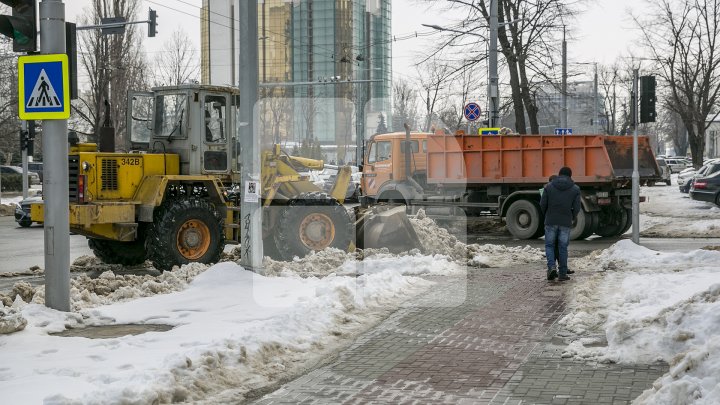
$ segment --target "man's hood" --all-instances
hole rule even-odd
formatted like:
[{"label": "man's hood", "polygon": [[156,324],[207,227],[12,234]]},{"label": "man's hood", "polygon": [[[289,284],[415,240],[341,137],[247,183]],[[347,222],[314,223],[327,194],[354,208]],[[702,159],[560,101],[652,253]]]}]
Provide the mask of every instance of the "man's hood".
[{"label": "man's hood", "polygon": [[574,181],[570,178],[566,176],[559,176],[554,179],[551,183],[556,189],[563,191],[571,188],[575,185]]}]

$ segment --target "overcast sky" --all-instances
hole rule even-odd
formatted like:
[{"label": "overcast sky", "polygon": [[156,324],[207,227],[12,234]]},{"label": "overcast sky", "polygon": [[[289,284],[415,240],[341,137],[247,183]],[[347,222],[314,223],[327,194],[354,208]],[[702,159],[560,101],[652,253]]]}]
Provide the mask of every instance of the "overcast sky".
[{"label": "overcast sky", "polygon": [[[572,28],[573,36],[568,44],[568,62],[587,62],[612,63],[618,56],[629,54],[633,40],[637,34],[629,15],[630,0],[597,0],[588,2],[588,10]],[[156,9],[158,14],[158,35],[154,38],[145,38],[145,47],[151,60],[155,57],[156,53],[175,30],[181,27],[195,43],[199,53],[199,12],[200,0],[159,0],[155,1],[143,0],[139,19],[146,20],[148,7]],[[442,25],[453,17],[435,11],[429,11],[412,0],[393,0],[393,34],[397,37],[415,32],[427,32],[432,30],[420,25],[424,23]],[[393,51],[393,70],[396,77],[414,77],[416,73],[413,63],[417,61],[417,54],[427,48],[437,36],[428,36],[415,39],[394,42]],[[90,4],[90,0],[66,0],[66,20],[75,22],[86,7]],[[146,32],[146,25],[140,25],[141,32]]]}]

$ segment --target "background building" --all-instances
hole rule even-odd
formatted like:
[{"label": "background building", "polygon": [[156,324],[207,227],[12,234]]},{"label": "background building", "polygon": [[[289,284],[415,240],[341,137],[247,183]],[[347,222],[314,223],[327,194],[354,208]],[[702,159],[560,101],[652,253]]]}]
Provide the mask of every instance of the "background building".
[{"label": "background building", "polygon": [[[391,0],[265,0],[258,4],[259,68],[260,83],[265,84],[261,89],[261,121],[275,140],[293,142],[315,139],[324,144],[356,144],[356,133],[364,134],[365,139],[375,133],[381,114],[386,122],[391,121]],[[208,84],[236,84],[238,75],[237,11],[236,0],[203,0],[201,53],[202,61],[202,82]],[[379,80],[372,83],[352,83],[359,80]],[[318,83],[311,85],[289,85],[309,82]]]}]

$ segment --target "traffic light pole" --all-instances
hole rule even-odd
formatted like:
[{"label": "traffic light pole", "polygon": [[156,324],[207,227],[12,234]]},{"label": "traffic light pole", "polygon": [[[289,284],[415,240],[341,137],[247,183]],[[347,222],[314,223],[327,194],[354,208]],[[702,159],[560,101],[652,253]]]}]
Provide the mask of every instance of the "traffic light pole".
[{"label": "traffic light pole", "polygon": [[[62,311],[70,311],[70,296],[69,222],[68,155],[67,120],[44,120],[42,141],[44,154],[43,183],[44,207],[45,257],[45,306]],[[41,0],[39,9],[40,19],[41,54],[65,54],[65,10],[62,0]]]},{"label": "traffic light pole", "polygon": [[639,182],[638,147],[638,127],[639,123],[638,116],[638,92],[639,70],[634,68],[633,75],[633,107],[632,111],[633,117],[633,161],[632,184],[632,240],[634,243],[639,244]]}]

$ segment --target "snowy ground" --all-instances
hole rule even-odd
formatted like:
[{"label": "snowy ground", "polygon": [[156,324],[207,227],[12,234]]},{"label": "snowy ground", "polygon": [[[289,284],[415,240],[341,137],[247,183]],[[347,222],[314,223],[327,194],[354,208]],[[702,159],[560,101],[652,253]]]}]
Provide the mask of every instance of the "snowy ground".
[{"label": "snowy ground", "polygon": [[[158,275],[119,274],[108,270],[96,279],[82,273],[116,269],[84,256],[72,268],[81,275],[72,279],[72,313],[63,313],[44,308],[44,290],[19,282],[0,308],[0,389],[4,403],[107,403],[199,402],[228,403],[241,401],[247,393],[302,371],[321,361],[347,341],[433,285],[425,276],[458,277],[488,267],[507,267],[543,263],[543,251],[527,247],[513,248],[495,245],[465,245],[432,224],[427,217],[414,220],[424,249],[403,255],[393,255],[381,250],[350,254],[331,250],[289,263],[266,260],[264,277],[244,270],[237,264],[232,251],[224,262],[213,266],[191,265]],[[623,240],[608,249],[573,261],[570,266],[578,271],[577,280],[568,285],[570,313],[560,322],[576,336],[565,355],[606,362],[669,362],[671,370],[637,400],[642,404],[674,403],[720,404],[720,266],[720,251],[700,250],[688,253],[658,253]],[[642,188],[650,202],[641,204],[642,236],[720,236],[720,210],[712,205],[691,201],[674,186]],[[122,324],[169,324],[169,331],[101,339],[61,336],[49,334],[83,327]]]},{"label": "snowy ground", "polygon": [[[720,404],[720,264],[720,251],[714,246],[685,253],[664,253],[650,250],[624,239],[607,249],[573,261],[571,266],[588,277],[579,278],[571,293],[570,313],[560,321],[575,337],[566,349],[565,356],[603,362],[638,363],[667,362],[671,370],[636,400],[636,404]],[[720,209],[711,204],[691,200],[674,187],[642,188],[641,193],[650,197],[650,202],[641,204],[641,236],[684,237],[720,237]]]},{"label": "snowy ground", "polygon": [[654,187],[641,187],[641,195],[649,196],[649,201],[640,204],[640,222],[641,236],[654,237],[720,237],[720,208],[713,204],[690,199],[689,194],[681,193],[676,185],[676,175],[672,175],[672,186],[659,185]]},{"label": "snowy ground", "polygon": [[[71,289],[72,313],[63,313],[44,307],[44,290],[25,283],[15,285],[12,304],[0,309],[0,387],[4,403],[19,403],[88,404],[191,402],[232,403],[241,401],[249,391],[261,388],[294,374],[321,361],[343,344],[431,286],[432,282],[419,276],[462,277],[469,271],[481,271],[486,267],[521,265],[543,262],[543,252],[534,248],[463,244],[425,218],[415,219],[420,235],[432,234],[433,238],[424,238],[423,254],[417,251],[402,255],[393,255],[381,250],[350,254],[334,249],[288,263],[265,260],[265,276],[246,271],[236,264],[232,251],[227,261],[210,267],[195,264],[158,275],[121,275],[108,271],[94,279],[84,275],[73,278]],[[93,326],[120,324],[150,324],[169,325],[171,330],[149,332],[137,335],[100,339],[58,336],[53,333]],[[75,262],[73,271],[110,269],[93,258],[84,257]]]}]

